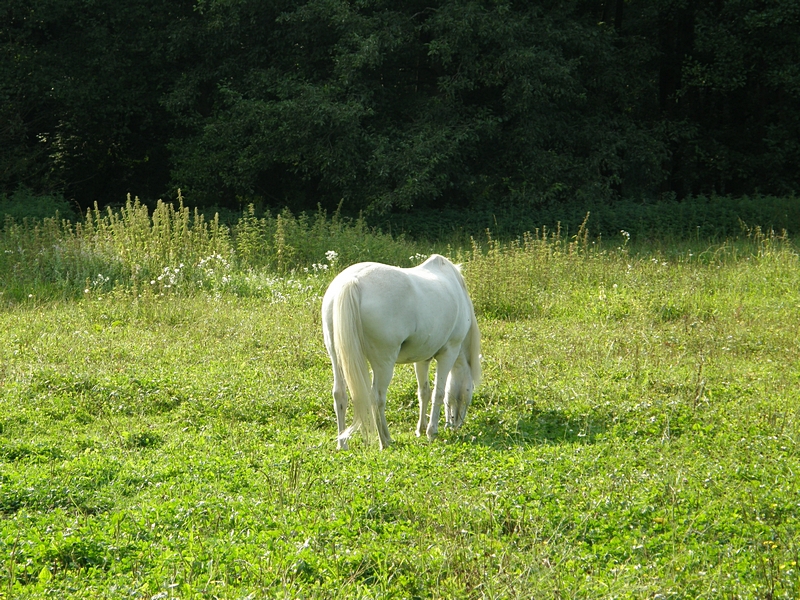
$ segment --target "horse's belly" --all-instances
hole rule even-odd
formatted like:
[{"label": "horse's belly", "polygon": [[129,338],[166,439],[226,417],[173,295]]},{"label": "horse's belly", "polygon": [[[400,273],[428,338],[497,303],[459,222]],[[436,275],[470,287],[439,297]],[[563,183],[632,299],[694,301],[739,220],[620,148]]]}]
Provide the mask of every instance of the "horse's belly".
[{"label": "horse's belly", "polygon": [[419,353],[405,352],[401,351],[396,362],[396,363],[401,364],[405,364],[421,362],[425,362],[430,360],[434,357],[435,353]]},{"label": "horse's belly", "polygon": [[439,353],[443,346],[442,340],[421,339],[412,337],[407,339],[401,344],[399,353],[396,362],[404,364],[428,361],[432,359]]}]

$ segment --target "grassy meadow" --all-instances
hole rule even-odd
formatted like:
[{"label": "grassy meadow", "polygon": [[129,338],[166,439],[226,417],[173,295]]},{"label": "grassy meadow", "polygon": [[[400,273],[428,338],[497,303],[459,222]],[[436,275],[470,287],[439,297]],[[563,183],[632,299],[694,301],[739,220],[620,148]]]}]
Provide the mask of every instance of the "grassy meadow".
[{"label": "grassy meadow", "polygon": [[[433,246],[384,235],[335,215],[245,214],[233,228],[163,203],[152,212],[134,201],[117,212],[93,211],[79,223],[6,221],[0,237],[0,598],[718,598],[794,598],[800,596],[800,266],[794,242],[756,228],[727,241],[637,242],[625,234],[599,242],[582,230],[572,237],[540,230],[513,241],[476,240],[471,247]],[[416,387],[411,366],[397,366],[386,415],[395,444],[383,453],[352,439],[350,451],[336,452],[330,366],[322,344],[319,310],[325,287],[340,268],[360,260],[379,260],[409,267],[436,250],[462,262],[483,335],[483,380],[460,432],[443,431],[433,443],[415,437]]]}]

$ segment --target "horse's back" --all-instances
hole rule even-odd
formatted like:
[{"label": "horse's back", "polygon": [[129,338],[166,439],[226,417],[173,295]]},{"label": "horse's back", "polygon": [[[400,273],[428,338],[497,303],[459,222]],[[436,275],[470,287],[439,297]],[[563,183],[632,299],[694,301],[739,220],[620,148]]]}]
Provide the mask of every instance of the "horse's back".
[{"label": "horse's back", "polygon": [[347,277],[356,278],[360,296],[362,325],[367,344],[375,358],[382,355],[398,362],[416,362],[432,359],[448,342],[460,343],[469,329],[471,316],[470,304],[454,266],[442,257],[434,256],[418,267],[407,269],[372,263],[353,270]]},{"label": "horse's back", "polygon": [[470,316],[466,310],[469,300],[460,275],[456,267],[441,255],[433,255],[418,267],[404,268],[373,262],[358,263],[347,268],[336,277],[327,290],[323,302],[323,317],[329,312],[335,297],[339,295],[344,286],[355,285],[358,289],[361,317],[365,333],[372,331],[391,343],[402,342],[416,331],[432,331],[439,325],[452,323],[457,318],[466,319]]}]

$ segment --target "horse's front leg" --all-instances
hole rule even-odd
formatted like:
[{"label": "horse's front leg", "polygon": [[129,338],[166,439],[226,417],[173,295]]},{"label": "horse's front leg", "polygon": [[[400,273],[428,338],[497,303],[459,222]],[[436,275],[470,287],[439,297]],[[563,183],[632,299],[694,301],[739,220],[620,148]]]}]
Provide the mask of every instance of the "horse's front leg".
[{"label": "horse's front leg", "polygon": [[429,374],[430,360],[421,362],[414,363],[414,368],[416,377],[418,384],[419,418],[416,433],[418,437],[422,436],[426,431],[428,424],[428,419],[427,412],[431,397],[431,390],[429,378]]},{"label": "horse's front leg", "polygon": [[447,350],[436,357],[437,364],[434,385],[433,400],[431,408],[430,417],[426,432],[428,439],[432,441],[438,434],[438,423],[445,393],[446,383],[450,372],[453,367],[458,354],[456,350]]}]

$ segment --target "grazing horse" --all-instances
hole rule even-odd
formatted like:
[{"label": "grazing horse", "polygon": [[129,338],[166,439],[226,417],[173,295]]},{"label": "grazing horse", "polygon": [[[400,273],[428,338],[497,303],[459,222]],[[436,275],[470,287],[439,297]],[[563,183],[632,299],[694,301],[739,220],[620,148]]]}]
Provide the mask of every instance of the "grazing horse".
[{"label": "grazing horse", "polygon": [[[418,385],[419,419],[416,431],[417,437],[425,433],[430,441],[436,438],[441,407],[444,400],[446,425],[455,430],[461,426],[481,375],[480,358],[480,336],[472,303],[459,268],[443,256],[433,255],[415,268],[402,268],[371,262],[355,264],[342,271],[327,288],[322,305],[323,339],[333,367],[333,395],[338,427],[338,449],[345,449],[352,433],[361,428],[369,441],[377,431],[381,450],[391,443],[385,415],[386,396],[396,363],[413,363]],[[431,398],[429,367],[434,358],[437,364],[429,422],[426,414]],[[353,405],[353,424],[345,429],[349,387]],[[369,366],[373,372],[370,382]]]}]

